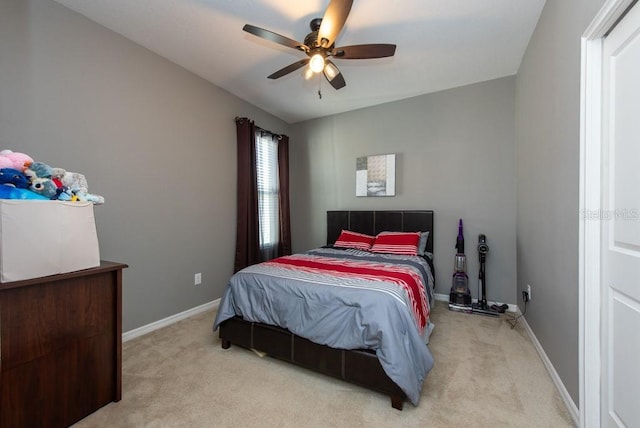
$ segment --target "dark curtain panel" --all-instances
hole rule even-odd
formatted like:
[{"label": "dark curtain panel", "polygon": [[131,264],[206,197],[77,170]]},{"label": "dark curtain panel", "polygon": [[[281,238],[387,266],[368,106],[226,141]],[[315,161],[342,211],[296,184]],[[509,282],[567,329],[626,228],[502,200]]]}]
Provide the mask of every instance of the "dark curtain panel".
[{"label": "dark curtain panel", "polygon": [[[262,261],[260,245],[260,229],[258,199],[258,187],[256,167],[256,131],[260,129],[256,127],[254,122],[246,118],[236,118],[237,138],[237,184],[238,188],[237,209],[236,254],[235,253],[234,273],[248,266]],[[289,192],[289,153],[288,148],[289,138],[285,134],[278,137],[278,173],[279,191],[278,195],[279,209],[279,237],[275,256],[291,255],[291,242]]]},{"label": "dark curtain panel", "polygon": [[236,118],[237,138],[237,215],[236,248],[234,273],[248,266],[259,262],[259,231],[257,185],[256,174],[256,153],[255,144],[256,127],[253,121],[246,118]]},{"label": "dark curtain panel", "polygon": [[290,209],[289,200],[289,153],[288,149],[289,143],[289,138],[285,135],[281,135],[278,144],[278,157],[279,179],[279,204],[280,222],[279,226],[280,235],[278,252],[278,256],[291,255]]}]

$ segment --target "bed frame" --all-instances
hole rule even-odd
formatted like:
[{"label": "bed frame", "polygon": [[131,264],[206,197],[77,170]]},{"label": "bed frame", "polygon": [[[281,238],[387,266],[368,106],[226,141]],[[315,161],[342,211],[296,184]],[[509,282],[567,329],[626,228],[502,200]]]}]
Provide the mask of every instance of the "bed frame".
[{"label": "bed frame", "polygon": [[[246,321],[237,316],[220,324],[220,336],[223,349],[227,349],[233,344],[263,352],[273,357],[389,395],[392,407],[402,411],[406,395],[386,374],[377,358],[374,350],[344,350],[317,344],[295,335],[288,330],[270,325]],[[343,229],[373,235],[383,231],[430,231],[426,251],[433,253],[433,211],[327,211],[327,244],[333,244]]]}]

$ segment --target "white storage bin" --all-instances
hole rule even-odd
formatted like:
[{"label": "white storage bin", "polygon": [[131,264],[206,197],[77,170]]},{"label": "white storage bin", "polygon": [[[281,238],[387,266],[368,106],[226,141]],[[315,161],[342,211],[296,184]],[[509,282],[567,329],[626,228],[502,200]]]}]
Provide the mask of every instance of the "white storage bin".
[{"label": "white storage bin", "polygon": [[0,203],[0,282],[8,282],[28,279],[75,271],[99,266],[100,262],[99,249],[93,207],[91,202],[73,202],[30,200],[12,200],[2,199]]}]

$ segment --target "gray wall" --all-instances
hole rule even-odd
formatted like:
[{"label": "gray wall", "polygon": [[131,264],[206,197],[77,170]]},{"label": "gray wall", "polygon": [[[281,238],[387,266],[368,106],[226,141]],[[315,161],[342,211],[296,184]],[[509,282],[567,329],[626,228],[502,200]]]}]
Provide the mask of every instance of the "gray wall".
[{"label": "gray wall", "polygon": [[605,0],[547,0],[539,22],[530,42],[518,73],[516,82],[517,136],[517,212],[518,296],[528,283],[532,288],[532,299],[527,309],[526,318],[575,403],[579,403],[578,336],[578,243],[580,66],[580,37]]},{"label": "gray wall", "polygon": [[[475,247],[478,232],[487,234],[491,249],[487,266],[488,298],[514,303],[527,283],[533,286],[533,299],[526,312],[528,321],[574,400],[578,402],[577,258],[580,36],[605,0],[548,0],[516,78],[505,78],[289,126],[283,122],[50,0],[1,0],[0,5],[0,147],[26,152],[42,161],[86,174],[92,191],[106,196],[107,204],[95,208],[102,257],[131,264],[124,274],[124,331],[134,328],[218,298],[232,270],[235,219],[235,116],[251,116],[262,127],[291,135],[293,239],[296,252],[325,243],[325,211],[331,209],[434,209],[436,213],[436,260],[438,292],[447,294],[452,266],[457,218],[464,218],[472,290],[475,294],[477,259]],[[397,197],[386,198],[355,198],[355,157],[383,153],[397,153]],[[204,283],[197,288],[193,285],[193,273],[202,271]]]},{"label": "gray wall", "polygon": [[[106,204],[95,208],[101,258],[130,264],[124,273],[123,312],[123,330],[129,330],[219,298],[232,272],[235,237],[236,145],[234,116],[250,116],[261,126],[279,133],[287,133],[288,125],[154,54],[54,2],[46,0],[1,0],[0,5],[0,147],[28,153],[38,161],[86,174],[90,191],[106,196]],[[193,278],[195,272],[203,273],[203,285],[193,286]]]},{"label": "gray wall", "polygon": [[[435,213],[435,257],[437,292],[448,295],[451,281],[458,218],[465,222],[466,253],[472,293],[476,295],[478,270],[477,239],[479,233],[486,233],[490,250],[486,266],[487,274],[488,299],[515,304],[516,260],[515,249],[515,115],[515,76],[499,79],[292,125],[291,135],[292,191],[292,230],[294,251],[299,251],[325,244],[326,235],[326,211],[338,209],[433,209]],[[396,197],[355,197],[355,163],[357,156],[396,153],[397,183]]]}]

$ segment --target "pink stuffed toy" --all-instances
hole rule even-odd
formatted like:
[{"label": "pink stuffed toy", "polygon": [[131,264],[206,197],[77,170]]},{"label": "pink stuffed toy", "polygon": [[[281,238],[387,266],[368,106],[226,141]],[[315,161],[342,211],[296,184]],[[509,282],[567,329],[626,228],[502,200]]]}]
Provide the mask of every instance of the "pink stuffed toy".
[{"label": "pink stuffed toy", "polygon": [[9,158],[0,155],[0,169],[8,168],[13,169],[13,163]]},{"label": "pink stuffed toy", "polygon": [[6,166],[18,170],[22,172],[30,166],[33,162],[32,158],[26,154],[18,152],[14,152],[8,149],[0,151],[0,158],[5,158],[1,162],[6,163],[7,158],[11,162],[11,166]]}]

